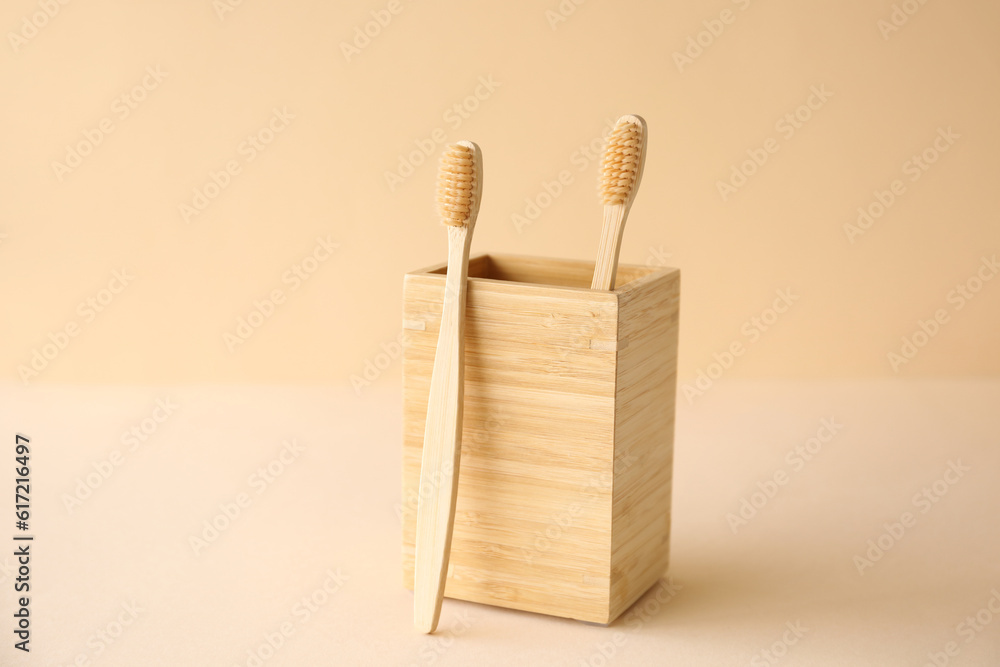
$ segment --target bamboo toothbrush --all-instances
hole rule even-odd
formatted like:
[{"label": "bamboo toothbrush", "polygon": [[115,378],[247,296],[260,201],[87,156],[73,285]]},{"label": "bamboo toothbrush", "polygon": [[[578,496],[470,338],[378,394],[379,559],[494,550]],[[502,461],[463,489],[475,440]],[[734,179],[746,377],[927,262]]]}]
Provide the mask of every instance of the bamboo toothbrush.
[{"label": "bamboo toothbrush", "polygon": [[599,191],[603,204],[603,229],[591,288],[595,290],[609,290],[614,289],[620,246],[627,216],[641,180],[646,154],[647,130],[645,121],[637,115],[626,115],[619,118],[610,136],[602,160]]},{"label": "bamboo toothbrush", "polygon": [[470,244],[480,205],[483,173],[481,151],[475,143],[462,141],[446,147],[441,159],[438,181],[437,199],[439,215],[448,232],[448,261],[442,314],[430,388],[421,463],[415,546],[414,601],[414,621],[416,629],[431,634],[438,624],[447,574],[454,520],[460,459],[463,410],[464,354],[464,321]]}]

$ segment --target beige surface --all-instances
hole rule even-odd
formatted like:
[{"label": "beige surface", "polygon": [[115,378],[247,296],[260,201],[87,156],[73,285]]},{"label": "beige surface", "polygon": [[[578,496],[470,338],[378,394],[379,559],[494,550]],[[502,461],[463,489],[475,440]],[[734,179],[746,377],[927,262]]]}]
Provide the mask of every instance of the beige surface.
[{"label": "beige surface", "polygon": [[[994,333],[1000,328],[1000,281],[993,280],[959,312],[948,292],[974,277],[982,258],[1000,252],[998,205],[1000,5],[993,0],[842,0],[818,3],[789,0],[633,0],[391,1],[398,13],[380,30],[371,13],[386,19],[388,0],[346,2],[235,0],[73,0],[15,51],[9,40],[48,0],[6,0],[1,4],[0,128],[0,289],[8,322],[0,349],[0,374],[10,378],[58,330],[73,321],[83,329],[44,371],[39,382],[346,381],[397,337],[402,273],[445,259],[433,205],[436,157],[445,141],[472,138],[484,148],[487,185],[473,251],[594,259],[602,213],[596,190],[600,136],[607,120],[632,111],[646,117],[650,134],[645,174],[623,240],[621,262],[678,266],[685,274],[680,378],[692,379],[735,340],[750,343],[740,328],[771,305],[776,290],[789,288],[801,299],[726,371],[727,377],[895,375],[886,357],[940,308],[951,321],[899,376],[1000,373]],[[61,181],[52,166],[106,119],[113,131]],[[283,298],[271,317],[231,353],[225,340],[277,289]],[[77,311],[125,267],[135,279],[90,321]],[[875,192],[893,205],[852,244],[845,232],[860,206],[878,208]],[[778,148],[725,202],[718,186],[743,162]],[[879,32],[897,4],[920,8],[895,32]],[[376,36],[356,55],[341,50],[368,23]],[[385,178],[412,155],[421,163],[392,189]],[[910,160],[926,149],[937,160],[923,172]],[[674,54],[688,49],[697,59],[679,69]],[[208,205],[186,222],[180,206]],[[339,245],[331,256],[317,243],[317,236]],[[315,269],[304,281],[293,272],[303,263]],[[262,150],[248,142],[260,133]]]},{"label": "beige surface", "polygon": [[[34,631],[32,661],[15,656],[7,640],[0,649],[0,665],[65,665],[82,652],[100,667],[150,665],[247,665],[247,653],[288,621],[294,632],[264,665],[599,665],[601,647],[617,652],[609,665],[750,665],[756,653],[781,640],[788,621],[808,629],[780,665],[919,665],[951,640],[960,643],[953,665],[996,665],[1000,660],[1000,615],[967,643],[955,627],[985,606],[1000,585],[1000,535],[997,530],[1000,384],[993,382],[872,382],[857,383],[722,383],[694,407],[679,405],[674,502],[673,598],[659,605],[649,596],[611,628],[445,600],[441,637],[420,636],[412,628],[412,598],[400,578],[400,525],[394,510],[400,487],[400,394],[376,389],[358,399],[347,389],[129,387],[118,389],[96,388],[2,389],[2,432],[22,431],[33,438],[35,492]],[[785,453],[817,434],[825,418],[844,425],[736,536],[725,519],[756,486],[779,470],[791,471]],[[905,510],[917,514],[917,522],[875,566],[860,576],[851,559]],[[241,492],[253,501],[216,541],[195,557],[187,538]],[[59,498],[117,447],[126,460],[70,515]],[[177,408],[134,453],[119,442],[120,435],[152,414],[156,399],[170,399]],[[260,496],[248,477],[279,454],[285,439],[295,439],[304,449]],[[951,460],[970,468],[925,515],[912,504],[912,496],[942,477]],[[134,623],[97,657],[87,641],[134,602],[141,608]],[[295,615],[296,604],[322,587],[330,569],[346,578],[340,589],[313,612]],[[0,583],[0,617],[10,624],[10,580]],[[10,472],[1,481],[2,497],[9,498]]]}]

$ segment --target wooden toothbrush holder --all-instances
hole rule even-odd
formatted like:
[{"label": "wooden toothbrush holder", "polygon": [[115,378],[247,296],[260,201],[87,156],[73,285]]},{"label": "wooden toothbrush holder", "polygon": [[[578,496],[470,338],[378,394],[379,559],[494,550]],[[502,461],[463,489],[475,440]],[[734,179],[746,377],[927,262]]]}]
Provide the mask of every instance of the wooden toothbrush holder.
[{"label": "wooden toothbrush holder", "polygon": [[[680,270],[619,264],[615,291],[590,290],[593,262],[500,255],[481,255],[470,260],[466,313],[464,416],[457,507],[445,597],[605,624],[613,621],[665,574],[668,565],[677,357]],[[404,584],[413,588],[415,530],[422,447],[428,395],[442,307],[446,268],[444,264],[405,274],[403,357],[404,418],[402,519]]]}]

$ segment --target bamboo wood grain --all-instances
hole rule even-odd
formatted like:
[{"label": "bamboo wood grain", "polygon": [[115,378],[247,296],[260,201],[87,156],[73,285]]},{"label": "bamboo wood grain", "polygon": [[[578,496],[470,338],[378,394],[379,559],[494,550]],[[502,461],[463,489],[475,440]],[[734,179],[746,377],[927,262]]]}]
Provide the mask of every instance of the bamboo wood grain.
[{"label": "bamboo wood grain", "polygon": [[616,386],[615,446],[615,489],[612,504],[611,567],[612,574],[611,617],[620,615],[663,575],[669,564],[670,508],[672,487],[673,441],[680,283],[677,274],[657,276],[645,290],[640,285],[627,285],[620,292],[620,306],[624,314],[619,323],[619,335],[628,337],[630,345],[618,354],[618,380]]},{"label": "bamboo wood grain", "polygon": [[482,155],[474,143],[459,142],[471,148],[475,178],[468,222],[462,226],[447,226],[449,251],[441,317],[428,397],[420,474],[420,487],[429,491],[419,496],[415,556],[414,623],[417,629],[426,633],[434,633],[439,620],[449,560],[459,478],[464,399],[465,318],[467,282],[470,247],[481,198],[482,182]]},{"label": "bamboo wood grain", "polygon": [[630,204],[613,204],[603,206],[603,218],[602,231],[591,289],[598,290],[609,290],[614,289],[621,243]]},{"label": "bamboo wood grain", "polygon": [[[511,293],[523,292],[525,286],[534,284],[548,286],[572,287],[590,293],[595,266],[579,260],[528,256],[502,253],[491,253],[470,258],[468,277],[522,284],[511,288]],[[626,265],[618,266],[617,277],[622,284],[636,280],[651,273],[649,267]],[[413,277],[425,274],[445,274],[447,267],[447,263],[439,263],[408,274]],[[592,298],[592,294],[583,294],[582,298]]]},{"label": "bamboo wood grain", "polygon": [[[465,325],[465,381],[460,473],[445,596],[460,599],[607,624],[654,583],[667,564],[668,550],[679,274],[678,270],[622,265],[618,290],[590,291],[593,262],[485,254],[470,260]],[[441,264],[405,276],[403,357],[404,423],[402,520],[404,583],[413,586],[423,438],[445,287]]]}]

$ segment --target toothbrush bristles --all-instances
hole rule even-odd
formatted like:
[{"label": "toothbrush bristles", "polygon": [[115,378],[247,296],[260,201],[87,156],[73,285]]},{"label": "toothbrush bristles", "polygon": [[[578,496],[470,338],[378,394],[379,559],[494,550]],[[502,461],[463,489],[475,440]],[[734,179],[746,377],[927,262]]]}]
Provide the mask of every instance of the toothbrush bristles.
[{"label": "toothbrush bristles", "polygon": [[458,144],[453,144],[446,147],[440,161],[437,195],[438,212],[443,224],[454,226],[464,226],[468,224],[472,205],[472,199],[476,177],[472,150],[468,147]]},{"label": "toothbrush bristles", "polygon": [[642,127],[632,120],[620,120],[608,138],[608,144],[602,159],[599,192],[604,205],[622,204],[628,198],[634,186],[641,161]]}]

